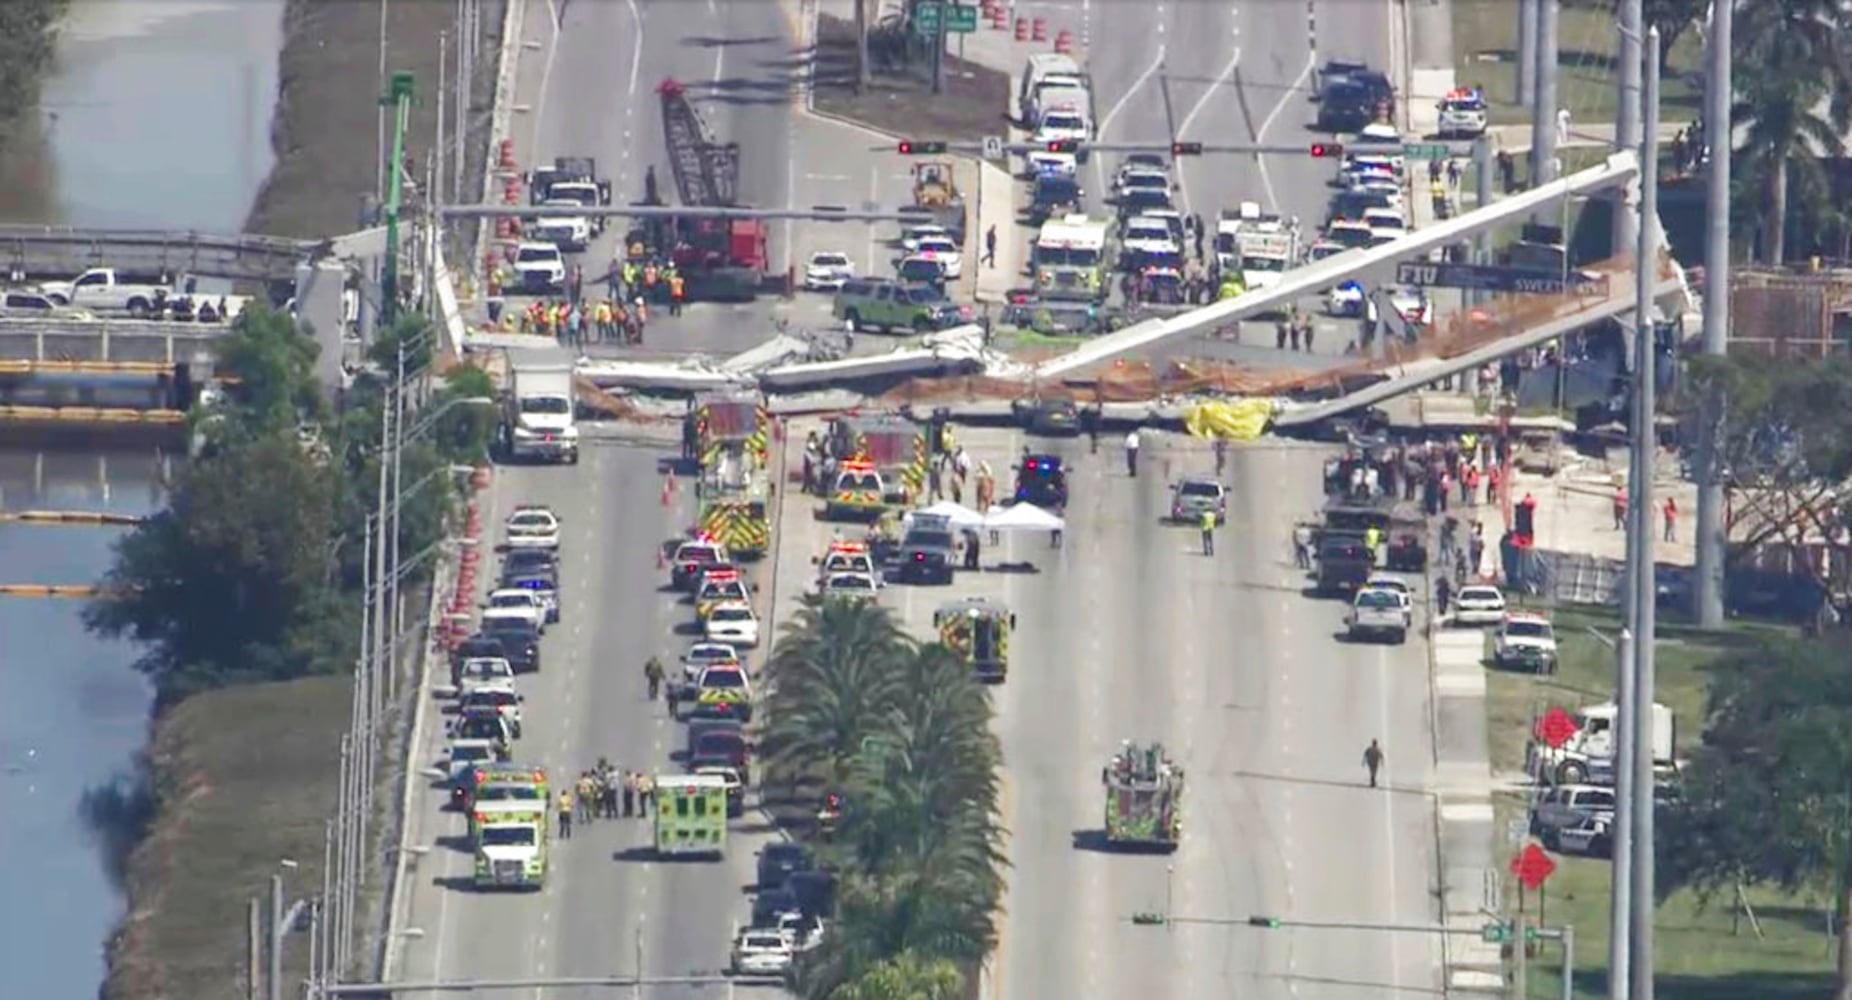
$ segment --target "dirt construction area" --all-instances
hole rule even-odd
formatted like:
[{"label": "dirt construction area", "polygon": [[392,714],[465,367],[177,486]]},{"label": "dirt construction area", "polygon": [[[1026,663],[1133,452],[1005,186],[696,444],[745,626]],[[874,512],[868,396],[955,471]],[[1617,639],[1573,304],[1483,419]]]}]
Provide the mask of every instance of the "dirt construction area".
[{"label": "dirt construction area", "polygon": [[817,48],[814,65],[814,107],[819,113],[844,118],[887,133],[922,139],[968,140],[973,136],[999,132],[1008,102],[1009,80],[1005,73],[947,56],[943,73],[944,94],[934,96],[931,91],[928,63],[916,55],[908,58],[871,41],[871,63],[876,68],[864,93],[855,94],[856,47],[853,22],[821,15],[817,28]]}]

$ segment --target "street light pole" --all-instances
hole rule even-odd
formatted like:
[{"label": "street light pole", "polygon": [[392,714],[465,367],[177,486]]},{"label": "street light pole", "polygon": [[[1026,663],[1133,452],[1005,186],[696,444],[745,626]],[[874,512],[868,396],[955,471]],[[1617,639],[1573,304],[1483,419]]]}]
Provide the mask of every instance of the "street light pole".
[{"label": "street light pole", "polygon": [[[1641,141],[1640,124],[1641,115],[1644,17],[1642,0],[1620,0],[1617,12],[1619,16],[1618,90],[1615,119],[1615,149],[1636,149]],[[1611,232],[1615,255],[1623,253],[1638,240],[1634,229],[1636,217],[1626,211],[1624,192],[1614,196]]]},{"label": "street light pole", "polygon": [[1655,687],[1656,589],[1652,527],[1654,463],[1656,456],[1656,349],[1651,292],[1658,282],[1658,138],[1660,87],[1660,32],[1650,27],[1643,42],[1645,62],[1641,166],[1641,209],[1636,267],[1636,352],[1641,363],[1636,371],[1639,421],[1635,426],[1633,463],[1639,468],[1640,495],[1634,500],[1639,512],[1634,521],[1637,537],[1633,574],[1635,682],[1633,742],[1633,799],[1631,951],[1632,1000],[1653,1000],[1655,881],[1655,784],[1653,726]]},{"label": "street light pole", "polygon": [[396,704],[398,663],[397,638],[400,594],[396,572],[401,554],[400,523],[402,472],[404,401],[406,389],[405,342],[401,337],[396,344],[396,375],[393,390],[393,426],[394,440],[391,452],[391,498],[390,564],[394,572],[388,578],[389,586],[386,607],[388,614],[384,679],[385,700],[388,705]]},{"label": "street light pole", "polygon": [[[1705,283],[1703,297],[1703,349],[1707,355],[1722,355],[1726,352],[1732,276],[1730,253],[1731,107],[1733,97],[1732,34],[1734,0],[1713,0],[1703,145],[1709,145],[1706,180]],[[1696,619],[1702,628],[1716,628],[1722,626],[1726,539],[1724,486],[1721,481],[1718,433],[1727,414],[1720,409],[1702,414],[1696,521]]]}]

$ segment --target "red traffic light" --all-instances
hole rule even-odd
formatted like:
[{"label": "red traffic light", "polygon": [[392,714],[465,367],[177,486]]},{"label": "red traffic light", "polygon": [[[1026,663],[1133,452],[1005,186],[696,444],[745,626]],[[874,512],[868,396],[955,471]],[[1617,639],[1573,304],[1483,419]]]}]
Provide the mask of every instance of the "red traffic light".
[{"label": "red traffic light", "polygon": [[942,141],[921,141],[903,140],[898,143],[898,152],[902,155],[933,154],[941,154],[946,152],[947,144]]},{"label": "red traffic light", "polygon": [[1171,147],[1172,156],[1195,155],[1202,155],[1204,148],[1202,142],[1174,142]]},{"label": "red traffic light", "polygon": [[1342,145],[1327,143],[1315,143],[1310,146],[1310,155],[1315,158],[1330,158],[1342,155],[1343,149]]},{"label": "red traffic light", "polygon": [[1051,153],[1065,153],[1069,154],[1078,153],[1080,146],[1079,140],[1070,139],[1048,141],[1047,151]]}]

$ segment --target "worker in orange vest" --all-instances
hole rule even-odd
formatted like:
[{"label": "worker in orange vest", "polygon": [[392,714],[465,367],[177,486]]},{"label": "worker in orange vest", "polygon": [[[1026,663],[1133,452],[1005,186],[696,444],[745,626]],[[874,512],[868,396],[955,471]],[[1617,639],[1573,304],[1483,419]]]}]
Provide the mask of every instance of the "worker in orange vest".
[{"label": "worker in orange vest", "polygon": [[680,316],[685,297],[685,280],[679,272],[671,270],[667,278],[670,296],[670,316]]}]

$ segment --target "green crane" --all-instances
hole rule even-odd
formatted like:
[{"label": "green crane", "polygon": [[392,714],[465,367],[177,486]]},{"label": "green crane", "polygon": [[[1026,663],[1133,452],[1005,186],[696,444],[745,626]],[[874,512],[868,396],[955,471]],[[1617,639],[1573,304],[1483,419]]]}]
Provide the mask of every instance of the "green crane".
[{"label": "green crane", "polygon": [[398,312],[399,252],[399,230],[402,196],[404,146],[413,94],[413,73],[397,72],[392,75],[388,93],[381,98],[381,105],[393,108],[394,122],[390,158],[387,164],[388,189],[384,213],[386,228],[385,260],[382,269],[381,286],[380,327],[388,329],[396,322]]}]

